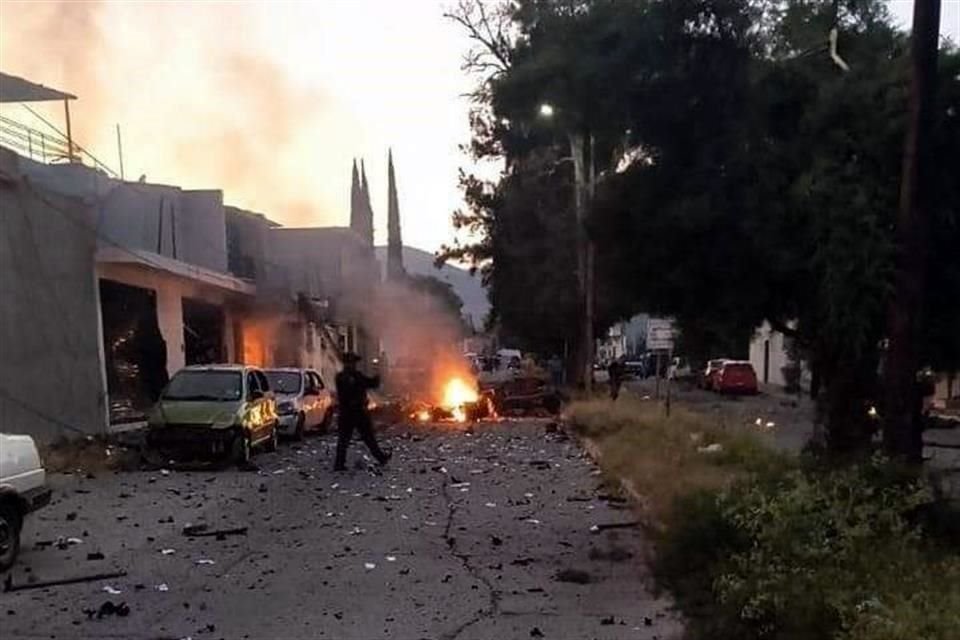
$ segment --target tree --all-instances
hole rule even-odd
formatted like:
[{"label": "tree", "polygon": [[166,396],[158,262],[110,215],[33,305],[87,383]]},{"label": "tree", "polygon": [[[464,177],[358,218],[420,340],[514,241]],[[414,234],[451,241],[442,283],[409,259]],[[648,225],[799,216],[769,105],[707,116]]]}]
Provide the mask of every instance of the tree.
[{"label": "tree", "polygon": [[[882,400],[878,384],[896,253],[892,227],[896,208],[906,111],[906,37],[892,25],[883,0],[686,0],[618,2],[599,0],[528,0],[514,4],[505,66],[484,80],[474,121],[474,151],[506,159],[501,180],[489,185],[469,177],[464,180],[470,210],[454,221],[481,233],[480,242],[450,255],[475,258],[490,286],[496,315],[519,335],[536,339],[551,320],[535,314],[542,308],[555,309],[567,328],[576,323],[576,302],[569,299],[572,266],[568,203],[572,198],[566,131],[590,132],[597,140],[589,162],[598,168],[597,195],[584,229],[596,246],[601,313],[596,327],[639,311],[676,317],[691,357],[725,356],[744,349],[754,329],[766,320],[788,335],[822,384],[818,402],[830,449],[843,456],[863,451],[874,433],[866,408]],[[960,151],[957,50],[941,54],[941,92],[933,121],[937,173],[932,179],[930,278],[938,294],[924,303],[922,363],[950,369],[960,366],[960,260],[957,212]],[[555,105],[560,121],[549,127],[531,117],[543,100]],[[562,250],[543,251],[543,239]],[[533,179],[545,171],[551,180]]]}]

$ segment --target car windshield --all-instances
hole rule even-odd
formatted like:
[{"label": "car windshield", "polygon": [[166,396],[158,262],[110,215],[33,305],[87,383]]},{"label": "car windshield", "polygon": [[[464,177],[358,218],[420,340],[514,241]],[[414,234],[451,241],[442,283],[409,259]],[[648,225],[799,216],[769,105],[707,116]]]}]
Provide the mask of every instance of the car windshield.
[{"label": "car windshield", "polygon": [[268,380],[270,388],[273,392],[281,394],[295,394],[300,392],[301,386],[301,375],[299,372],[289,371],[268,370],[264,372]]},{"label": "car windshield", "polygon": [[200,370],[178,372],[171,380],[163,396],[164,400],[193,401],[234,401],[241,399],[242,389],[242,382],[241,373],[234,371]]}]

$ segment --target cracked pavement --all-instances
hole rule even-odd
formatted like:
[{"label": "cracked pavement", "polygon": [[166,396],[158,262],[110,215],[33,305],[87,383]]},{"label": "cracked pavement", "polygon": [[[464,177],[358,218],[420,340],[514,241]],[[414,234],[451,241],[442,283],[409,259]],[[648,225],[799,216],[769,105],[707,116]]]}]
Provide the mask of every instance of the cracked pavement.
[{"label": "cracked pavement", "polygon": [[[333,436],[324,436],[255,457],[259,471],[215,470],[57,475],[51,478],[55,503],[30,517],[24,530],[22,557],[11,573],[14,585],[124,569],[125,577],[0,594],[0,635],[6,640],[29,638],[158,640],[164,638],[286,638],[486,640],[492,638],[669,639],[679,637],[682,627],[666,599],[654,596],[643,558],[648,549],[641,531],[632,528],[590,533],[593,524],[631,521],[634,515],[623,504],[601,497],[595,468],[571,438],[545,431],[545,421],[517,420],[502,423],[412,431],[405,427],[390,428],[380,437],[396,454],[381,476],[360,467],[339,475],[331,472]],[[207,525],[208,531],[248,527],[245,535],[186,537],[181,530],[186,525]],[[130,615],[87,616],[108,601],[128,604]],[[36,545],[59,537],[83,540],[65,547]],[[350,462],[360,459],[361,445],[353,445]],[[558,581],[558,572],[576,577]]]}]

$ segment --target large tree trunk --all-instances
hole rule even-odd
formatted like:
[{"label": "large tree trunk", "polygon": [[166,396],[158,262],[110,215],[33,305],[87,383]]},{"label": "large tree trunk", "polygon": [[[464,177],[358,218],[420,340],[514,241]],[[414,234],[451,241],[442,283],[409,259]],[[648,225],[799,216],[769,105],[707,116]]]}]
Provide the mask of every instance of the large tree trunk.
[{"label": "large tree trunk", "polygon": [[923,323],[921,312],[924,303],[929,240],[931,144],[939,35],[940,0],[915,0],[911,49],[911,73],[908,124],[904,153],[901,190],[896,232],[899,251],[894,292],[888,315],[889,348],[885,365],[884,447],[889,455],[919,463],[922,458],[921,430],[916,409],[918,388],[916,378],[920,364],[919,357]]},{"label": "large tree trunk", "polygon": [[878,426],[868,412],[869,406],[875,399],[877,388],[877,363],[875,358],[858,358],[842,357],[832,361],[820,360],[821,387],[817,397],[818,420],[826,429],[826,446],[831,455],[840,458],[856,457],[869,450],[872,439]]}]

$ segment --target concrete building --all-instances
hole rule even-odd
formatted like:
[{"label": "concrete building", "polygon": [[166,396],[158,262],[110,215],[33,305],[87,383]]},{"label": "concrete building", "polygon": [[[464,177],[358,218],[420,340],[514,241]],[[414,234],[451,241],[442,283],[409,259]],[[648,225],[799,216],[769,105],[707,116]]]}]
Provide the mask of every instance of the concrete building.
[{"label": "concrete building", "polygon": [[780,386],[786,386],[787,381],[783,370],[792,364],[788,351],[789,347],[789,338],[771,328],[770,324],[765,322],[755,333],[749,347],[749,359],[757,374],[758,381],[762,384],[770,384]]},{"label": "concrete building", "polygon": [[96,238],[94,231],[95,209],[77,198],[40,191],[21,170],[19,155],[0,147],[0,329],[0,431],[31,434],[48,441],[61,435],[94,434],[104,431],[107,413],[106,384],[100,364],[99,299],[95,270]]},{"label": "concrete building", "polygon": [[[0,366],[0,429],[48,438],[75,433],[99,433],[142,421],[169,377],[185,365],[215,362],[239,362],[268,366],[304,366],[319,369],[329,385],[340,366],[342,351],[350,349],[372,358],[379,346],[370,329],[370,311],[379,277],[372,247],[372,213],[365,173],[359,178],[364,237],[349,228],[285,229],[261,214],[225,205],[220,190],[186,190],[175,186],[125,181],[110,175],[105,167],[84,165],[82,149],[69,139],[66,154],[39,155],[38,161],[0,147],[0,196],[3,214],[0,236],[3,293]],[[66,95],[17,78],[11,85],[3,75],[2,98],[64,99]],[[0,145],[20,149],[17,141],[43,138],[29,131],[22,137],[0,137]]]}]

